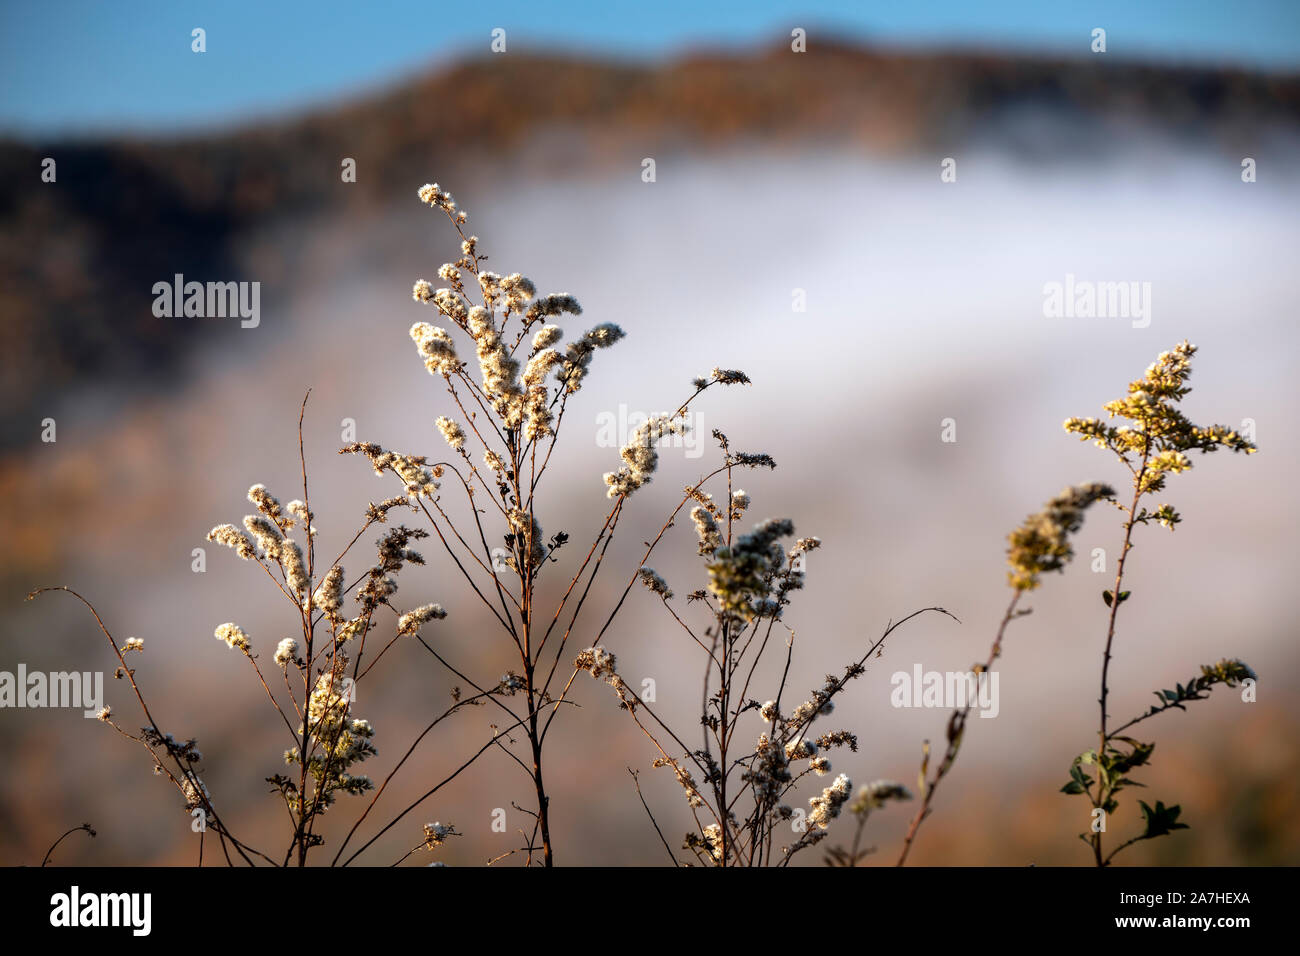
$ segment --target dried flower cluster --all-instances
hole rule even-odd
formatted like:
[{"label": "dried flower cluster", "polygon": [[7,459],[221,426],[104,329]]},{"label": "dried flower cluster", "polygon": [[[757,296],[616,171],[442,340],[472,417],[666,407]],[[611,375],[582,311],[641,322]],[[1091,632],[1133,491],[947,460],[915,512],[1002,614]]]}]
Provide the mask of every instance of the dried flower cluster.
[{"label": "dried flower cluster", "polygon": [[[420,514],[467,585],[519,655],[519,672],[473,686],[482,693],[522,700],[518,709],[496,701],[527,738],[529,754],[519,764],[529,770],[536,797],[533,831],[519,851],[530,862],[553,862],[549,827],[550,801],[545,789],[543,738],[567,697],[573,677],[557,693],[553,688],[568,643],[629,495],[649,482],[658,468],[660,444],[666,437],[685,433],[689,404],[710,386],[748,384],[743,372],[718,369],[694,382],[693,394],[672,413],[649,419],[632,433],[620,453],[622,465],[604,478],[612,504],[585,558],[573,570],[554,611],[539,609],[541,582],[570,537],[565,530],[547,536],[538,517],[537,494],[556,445],[568,405],[589,374],[595,354],[618,343],[626,333],[612,322],[595,324],[565,341],[564,319],[583,314],[577,299],[566,293],[541,294],[526,276],[489,271],[480,239],[464,231],[468,217],[447,191],[432,183],[419,190],[419,199],[445,214],[459,238],[459,256],[437,269],[439,285],[422,278],[413,285],[413,300],[437,312],[437,322],[415,322],[409,333],[427,370],[444,384],[448,407],[433,422],[451,456],[449,461],[394,453],[373,442],[354,442],[340,451],[366,456],[377,475],[396,475],[407,496],[384,503],[385,511],[400,502]],[[404,541],[387,548],[393,560],[381,563],[359,591],[367,610],[386,601],[396,587],[391,576],[406,555]],[[635,698],[617,676],[613,654],[597,646],[581,657],[575,667],[611,682],[623,695]],[[446,615],[440,605],[423,605],[398,617],[396,636],[420,638],[421,627]],[[643,564],[632,577],[666,599],[673,595],[665,580]],[[369,617],[342,622],[337,634],[351,642],[369,629]],[[447,480],[465,492],[468,519],[441,495]],[[749,504],[743,491],[734,497],[730,511],[737,517]],[[744,465],[771,465],[766,456],[755,456]],[[330,591],[319,609],[334,607]],[[565,626],[559,626],[567,606],[571,609]],[[429,646],[440,665],[446,661]]]},{"label": "dried flower cluster", "polygon": [[1023,524],[1009,535],[1008,561],[1011,567],[1008,576],[1011,586],[1021,592],[1039,587],[1041,573],[1062,570],[1074,555],[1069,539],[1082,525],[1086,510],[1098,500],[1113,500],[1115,492],[1109,485],[1090,483],[1066,489],[1048,502],[1041,511],[1028,517]]},{"label": "dried flower cluster", "polygon": [[[740,534],[733,527],[753,505],[749,493],[731,489],[721,506],[704,489],[708,481],[725,479],[730,490],[736,468],[774,467],[767,455],[732,452],[725,434],[714,432],[721,451],[722,463],[685,492],[664,530],[687,505],[708,586],[690,593],[686,604],[698,606],[696,623],[690,610],[673,607],[674,593],[662,576],[644,564],[637,573],[643,585],[694,643],[704,672],[704,705],[699,719],[706,731],[703,748],[685,746],[685,733],[674,730],[649,701],[639,698],[619,673],[615,656],[602,646],[590,646],[577,657],[574,666],[611,685],[622,708],[650,742],[656,754],[653,766],[671,768],[682,791],[692,823],[680,847],[691,855],[685,861],[718,866],[787,865],[802,850],[821,842],[852,796],[852,782],[844,772],[806,797],[806,809],[797,806],[796,793],[806,777],[827,777],[833,770],[830,752],[838,747],[857,752],[857,735],[842,729],[815,730],[834,709],[834,698],[866,670],[866,662],[897,627],[923,612],[919,611],[890,626],[861,659],[849,663],[840,675],[831,675],[804,700],[786,710],[782,705],[796,634],[782,621],[793,592],[803,588],[805,556],[822,545],[818,537],[801,537],[787,547],[781,543],[795,534],[789,519],[769,519]],[[761,705],[749,694],[766,654],[778,660],[783,651],[786,665],[774,695]],[[743,373],[714,371],[712,381],[748,382]],[[879,806],[897,796],[879,787]],[[676,866],[684,862],[664,843]],[[662,834],[653,812],[646,806],[656,829]],[[697,388],[712,380],[698,379]]]},{"label": "dried flower cluster", "polygon": [[[1141,378],[1129,383],[1127,395],[1104,404],[1109,417],[1127,419],[1131,425],[1113,426],[1094,418],[1070,418],[1064,423],[1065,430],[1112,452],[1131,474],[1133,494],[1129,505],[1119,507],[1124,516],[1123,535],[1113,588],[1101,593],[1108,612],[1108,627],[1101,671],[1100,716],[1097,747],[1075,757],[1063,793],[1087,795],[1094,813],[1109,815],[1119,809],[1118,792],[1138,785],[1129,774],[1147,762],[1155,746],[1123,735],[1129,728],[1157,714],[1200,698],[1217,683],[1233,686],[1239,681],[1255,682],[1254,671],[1237,659],[1202,668],[1202,676],[1173,691],[1156,692],[1162,704],[1112,730],[1108,714],[1109,674],[1119,609],[1132,595],[1122,587],[1135,528],[1154,521],[1171,530],[1183,519],[1167,502],[1150,509],[1142,505],[1144,497],[1164,490],[1169,476],[1192,468],[1189,452],[1211,453],[1222,447],[1251,455],[1257,447],[1233,430],[1221,425],[1201,426],[1193,424],[1177,406],[1192,389],[1188,384],[1196,347],[1185,340],[1170,351],[1162,352]],[[1165,835],[1188,825],[1176,822],[1182,808],[1138,801],[1145,825],[1137,835],[1104,853],[1105,829],[1092,828],[1080,837],[1091,846],[1096,866],[1107,866],[1119,852],[1135,843]],[[1098,772],[1095,782],[1084,767],[1094,767]]]},{"label": "dried flower cluster", "polygon": [[[591,370],[594,355],[626,337],[622,328],[606,321],[567,337],[563,325],[583,309],[567,292],[541,295],[528,277],[489,271],[479,238],[465,232],[468,216],[440,185],[420,188],[419,199],[446,216],[459,240],[459,255],[413,285],[412,300],[436,315],[409,327],[418,355],[441,390],[429,419],[442,457],[399,453],[372,442],[350,442],[339,453],[362,456],[395,494],[361,509],[361,527],[332,561],[318,561],[302,432],[306,398],[297,418],[303,498],[283,504],[261,483],[247,490],[253,511],[236,524],[218,524],[206,536],[257,567],[281,594],[293,632],[272,645],[273,668],[263,670],[262,655],[271,646],[229,621],[213,631],[265,693],[289,744],[281,753],[289,771],[268,778],[290,821],[284,852],[266,853],[237,838],[201,777],[203,757],[195,741],[162,732],[124,655],[144,650],[136,636],[119,645],[84,597],[119,662],[116,676],[129,682],[146,724],[137,735],[119,724],[110,706],[99,711],[98,720],[144,747],[198,826],[200,863],[209,831],[227,863],[301,865],[326,842],[320,819],[331,807],[358,807],[355,823],[329,847],[334,865],[353,862],[487,753],[505,753],[523,771],[536,799],[520,832],[522,844],[501,856],[549,866],[554,861],[545,741],[582,671],[611,687],[620,708],[649,741],[652,767],[670,769],[685,801],[676,811],[688,828],[678,848],[669,845],[650,806],[641,800],[674,865],[787,866],[802,850],[823,843],[847,810],[856,828],[850,847],[831,846],[825,862],[856,867],[873,851],[861,841],[870,815],[914,796],[892,779],[855,788],[846,769],[860,742],[853,731],[826,725],[839,697],[900,627],[935,606],[893,620],[859,657],[792,700],[789,674],[799,641],[786,616],[821,538],[801,537],[786,517],[748,523],[753,497],[734,485],[738,469],[776,468],[770,455],[733,450],[725,434],[714,430],[721,461],[684,492],[631,571],[599,627],[588,609],[604,597],[594,587],[628,500],[657,474],[663,440],[686,433],[692,402],[713,386],[750,385],[743,371],[715,367],[673,412],[648,418],[627,437],[617,467],[604,475],[605,506],[585,551],[570,559],[568,531],[544,532],[538,498],[570,403]],[[1214,686],[1253,688],[1256,673],[1236,658],[1205,666],[1186,683],[1156,693],[1157,705],[1115,729],[1107,721],[1108,672],[1133,528],[1153,521],[1172,528],[1182,519],[1168,503],[1148,511],[1141,502],[1191,466],[1190,452],[1255,451],[1254,444],[1225,426],[1196,426],[1180,412],[1196,348],[1185,342],[1161,357],[1105,411],[1129,425],[1071,418],[1065,429],[1112,451],[1132,474],[1134,498],[1124,507],[1109,484],[1089,483],[1065,489],[1008,536],[1010,601],[981,672],[991,669],[1022,598],[1073,558],[1072,541],[1092,504],[1106,500],[1126,515],[1114,587],[1102,595],[1109,610],[1098,747],[1076,757],[1064,792],[1088,795],[1094,809],[1109,814],[1155,746],[1122,734],[1138,723],[1206,696]],[[667,613],[664,630],[695,655],[704,682],[698,721],[680,732],[624,679],[604,638],[639,581],[638,598]],[[456,680],[448,702],[434,707],[420,733],[379,780],[355,771],[378,754],[373,726],[354,712],[360,686],[380,663],[402,655],[440,668]],[[502,648],[518,657],[508,672],[479,681],[450,662],[440,637],[449,613],[437,602],[398,602],[399,576],[427,561],[413,546],[426,540],[439,550],[439,583],[456,574]],[[951,715],[943,755],[931,776],[929,742],[924,745],[915,812],[898,861],[904,862],[941,782],[957,759],[971,707]],[[681,599],[649,561],[686,512],[702,584]],[[491,714],[482,747],[470,755],[412,756],[439,723],[480,707]],[[435,777],[422,795],[345,855],[399,771],[421,767]],[[1179,807],[1142,805],[1147,829],[1105,856],[1101,833],[1083,834],[1101,866],[1130,844],[1181,829]],[[456,828],[436,821],[408,834],[403,857],[445,849]],[[350,578],[343,564],[367,532],[380,526],[373,562]],[[591,498],[599,504],[601,483],[592,475]],[[554,574],[556,598],[543,588]]]},{"label": "dried flower cluster", "polygon": [[[1139,833],[1105,854],[1105,818],[1119,809],[1118,792],[1140,785],[1129,775],[1147,763],[1155,745],[1124,735],[1129,728],[1158,714],[1204,697],[1215,684],[1231,685],[1256,679],[1253,670],[1236,659],[1201,668],[1201,675],[1174,689],[1155,692],[1159,703],[1116,729],[1109,726],[1109,674],[1119,609],[1132,595],[1122,585],[1136,527],[1153,522],[1173,529],[1182,519],[1170,504],[1162,504],[1153,510],[1142,506],[1143,497],[1164,490],[1168,476],[1191,468],[1188,451],[1212,452],[1223,447],[1252,454],[1256,446],[1233,430],[1221,425],[1199,426],[1189,421],[1177,405],[1191,390],[1188,384],[1195,347],[1186,341],[1161,354],[1140,379],[1130,382],[1126,396],[1104,404],[1110,418],[1126,418],[1130,425],[1112,425],[1095,418],[1068,418],[1063,428],[1112,452],[1131,474],[1133,494],[1129,505],[1121,504],[1110,486],[1096,482],[1068,488],[1009,535],[1009,582],[1014,593],[1000,624],[987,660],[973,669],[986,672],[1000,655],[1003,637],[1010,622],[1029,611],[1017,609],[1022,596],[1039,585],[1042,573],[1062,570],[1073,555],[1069,537],[1080,529],[1086,508],[1105,499],[1121,510],[1123,538],[1116,564],[1114,586],[1100,595],[1109,612],[1101,673],[1099,745],[1075,758],[1062,793],[1088,796],[1091,806],[1088,831],[1078,836],[1092,848],[1095,865],[1106,866],[1126,847],[1187,827],[1177,821],[1182,808],[1139,801],[1145,825]],[[945,752],[932,777],[927,778],[928,742],[921,767],[922,804],[911,823],[898,863],[904,863],[921,824],[929,813],[936,787],[951,769],[959,751],[971,707],[954,710],[947,727]]]}]

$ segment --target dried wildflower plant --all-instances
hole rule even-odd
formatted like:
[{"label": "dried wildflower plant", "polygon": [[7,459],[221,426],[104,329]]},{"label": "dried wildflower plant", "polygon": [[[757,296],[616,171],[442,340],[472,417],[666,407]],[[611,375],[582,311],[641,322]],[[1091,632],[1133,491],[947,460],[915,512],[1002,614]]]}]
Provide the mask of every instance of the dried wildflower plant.
[{"label": "dried wildflower plant", "polygon": [[[1040,587],[1043,573],[1062,572],[1074,555],[1070,537],[1082,527],[1086,511],[1096,502],[1113,500],[1114,489],[1101,483],[1087,483],[1065,489],[1008,535],[1008,582],[1012,592],[986,659],[973,665],[972,673],[987,673],[1001,654],[1004,637],[1011,622],[1031,612],[1019,606],[1025,594]],[[920,827],[930,814],[937,786],[951,770],[958,755],[973,705],[969,703],[951,713],[945,732],[945,751],[930,776],[931,754],[929,740],[924,743],[917,783],[920,793],[920,805],[909,825],[896,865],[902,866],[907,859]]]},{"label": "dried wildflower plant", "polygon": [[[850,777],[840,772],[827,786],[819,781],[833,773],[831,754],[837,750],[858,751],[858,736],[847,730],[826,726],[837,697],[860,675],[897,627],[927,611],[947,614],[942,608],[925,608],[894,622],[857,658],[812,690],[807,700],[791,706],[788,687],[797,634],[783,619],[794,593],[804,587],[804,556],[822,545],[819,537],[794,538],[794,526],[789,519],[766,519],[742,534],[738,529],[752,503],[749,494],[734,487],[738,469],[776,466],[768,455],[733,451],[725,434],[714,430],[722,462],[685,492],[645,557],[689,505],[706,584],[679,601],[663,576],[643,562],[636,577],[663,606],[673,631],[685,632],[684,647],[694,647],[702,675],[699,747],[686,744],[686,728],[675,728],[651,703],[639,698],[619,672],[615,655],[599,645],[580,652],[574,666],[611,685],[619,705],[651,744],[654,765],[674,774],[693,823],[677,850],[668,842],[652,809],[641,801],[673,865],[787,866],[799,852],[825,840],[833,820],[848,806],[860,821],[850,861],[856,863],[865,855],[857,846],[868,811],[909,795],[900,785],[877,783],[854,794]],[[768,660],[779,674],[769,694],[757,693]],[[719,503],[705,486],[725,480],[726,497]],[[812,785],[804,808],[798,795]]]},{"label": "dried wildflower plant", "polygon": [[[88,600],[64,587],[88,607],[119,661],[116,677],[127,679],[146,725],[136,734],[105,708],[98,719],[149,751],[155,774],[165,776],[178,790],[199,840],[199,861],[202,865],[206,833],[214,832],[227,863],[305,865],[310,851],[325,842],[318,830],[323,815],[341,798],[372,794],[333,857],[336,864],[386,788],[423,737],[458,710],[506,692],[499,685],[454,701],[433,719],[378,787],[369,776],[356,772],[359,764],[377,754],[374,727],[354,711],[358,686],[398,640],[417,638],[422,626],[446,616],[439,604],[428,604],[400,614],[395,608],[396,576],[407,565],[424,565],[424,558],[408,545],[428,535],[422,529],[390,524],[391,512],[413,508],[407,496],[368,506],[363,524],[340,555],[326,564],[317,561],[315,514],[310,506],[302,432],[305,398],[297,421],[303,498],[283,504],[262,484],[253,485],[246,494],[255,511],[242,519],[243,530],[230,523],[215,526],[207,537],[263,571],[287,604],[300,634],[275,643],[270,664],[259,651],[264,642],[232,621],[216,626],[214,636],[247,660],[253,678],[262,688],[286,740],[281,759],[290,769],[265,778],[284,805],[289,823],[284,851],[264,852],[239,839],[220,813],[202,775],[203,756],[192,737],[182,742],[160,728],[134,670],[126,664],[125,653],[144,650],[138,637],[118,643]],[[389,525],[376,542],[376,555],[366,570],[348,582],[342,563],[366,532],[375,525]],[[385,626],[380,619],[386,611],[396,619]],[[349,862],[373,843],[373,839],[343,862]],[[453,777],[436,784],[426,797],[440,789]]]},{"label": "dried wildflower plant", "polygon": [[[1188,826],[1177,821],[1182,808],[1138,801],[1145,825],[1139,833],[1105,852],[1105,819],[1119,807],[1117,793],[1140,784],[1132,779],[1131,773],[1148,762],[1156,744],[1125,735],[1130,728],[1170,709],[1184,709],[1187,702],[1204,699],[1214,686],[1256,681],[1256,674],[1241,660],[1227,659],[1200,668],[1200,673],[1171,690],[1154,691],[1158,704],[1115,728],[1108,722],[1109,673],[1120,607],[1132,596],[1123,586],[1135,528],[1155,523],[1172,531],[1183,519],[1170,503],[1145,505],[1150,496],[1164,491],[1168,477],[1191,469],[1190,453],[1211,453],[1222,448],[1252,454],[1256,445],[1223,425],[1200,426],[1190,422],[1178,405],[1190,391],[1191,360],[1197,348],[1186,341],[1161,354],[1147,369],[1143,377],[1130,383],[1126,395],[1103,406],[1110,419],[1124,419],[1130,424],[1114,425],[1095,418],[1069,418],[1064,430],[1113,453],[1129,472],[1133,492],[1127,504],[1117,504],[1123,516],[1123,536],[1113,587],[1101,595],[1108,612],[1100,681],[1098,745],[1074,758],[1063,793],[1087,796],[1093,806],[1091,829],[1079,837],[1091,847],[1096,866],[1107,866],[1119,852],[1138,842],[1165,835]],[[1083,768],[1095,771],[1095,779]]]},{"label": "dried wildflower plant", "polygon": [[[376,473],[395,475],[460,574],[517,654],[518,670],[502,677],[502,685],[522,700],[519,710],[500,700],[495,703],[523,728],[527,753],[515,759],[531,779],[535,797],[532,832],[519,851],[550,866],[554,856],[550,828],[550,803],[544,775],[544,740],[572,686],[577,669],[561,682],[567,650],[629,496],[651,481],[658,465],[657,445],[667,436],[684,433],[691,403],[709,388],[749,383],[743,372],[718,369],[692,383],[691,393],[672,413],[652,417],[636,429],[620,452],[622,464],[604,476],[610,506],[575,569],[561,574],[558,599],[546,605],[542,585],[560,562],[557,553],[571,541],[565,529],[546,535],[538,518],[539,496],[571,400],[581,389],[596,353],[617,344],[626,334],[616,323],[600,323],[566,339],[559,322],[582,315],[580,303],[569,293],[538,294],[532,281],[517,273],[502,275],[488,270],[479,238],[465,232],[467,217],[446,191],[434,183],[420,189],[420,199],[445,214],[460,240],[460,257],[437,270],[441,288],[421,278],[413,287],[413,299],[434,309],[441,324],[416,323],[409,332],[428,371],[445,388],[454,416],[442,415],[435,422],[451,456],[430,465],[427,458],[398,455],[373,444],[357,443],[341,450],[366,456]],[[468,518],[458,517],[439,491],[439,480],[450,481],[468,506]],[[458,332],[475,359],[461,360],[457,342]],[[623,604],[621,599],[595,638],[598,642]],[[430,648],[436,658],[459,676],[464,676]],[[638,575],[634,573],[623,591],[624,597]]]},{"label": "dried wildflower plant", "polygon": [[[1136,527],[1155,523],[1173,530],[1182,520],[1171,504],[1145,505],[1147,497],[1163,491],[1169,476],[1192,468],[1189,452],[1209,453],[1222,448],[1251,454],[1256,446],[1226,426],[1195,426],[1177,406],[1190,391],[1191,359],[1197,349],[1186,340],[1151,363],[1143,377],[1129,384],[1127,395],[1103,406],[1110,419],[1122,418],[1131,424],[1115,425],[1093,418],[1069,418],[1064,430],[1113,453],[1129,472],[1134,493],[1125,505],[1111,486],[1094,482],[1065,490],[1009,535],[1008,562],[1012,598],[998,628],[987,661],[974,667],[977,672],[988,669],[1001,653],[1002,640],[1009,622],[1030,612],[1017,607],[1024,594],[1039,587],[1042,573],[1062,570],[1073,556],[1069,537],[1081,527],[1086,508],[1104,500],[1121,511],[1123,536],[1113,587],[1100,595],[1108,611],[1100,684],[1098,746],[1075,757],[1062,793],[1087,796],[1092,805],[1090,831],[1079,835],[1090,846],[1096,866],[1108,866],[1119,852],[1138,842],[1165,835],[1188,826],[1179,822],[1180,806],[1139,801],[1145,827],[1137,834],[1105,853],[1106,819],[1120,806],[1116,795],[1127,788],[1143,786],[1130,775],[1148,762],[1155,745],[1124,734],[1130,728],[1161,713],[1204,698],[1215,685],[1234,686],[1257,677],[1241,660],[1225,659],[1200,667],[1200,673],[1171,690],[1155,691],[1158,704],[1116,728],[1108,723],[1109,674],[1119,609],[1132,595],[1122,587]],[[956,709],[948,722],[945,753],[932,776],[928,776],[930,756],[927,742],[919,775],[922,803],[910,826],[897,864],[904,864],[920,825],[929,814],[936,787],[951,768],[959,750],[971,707]]]},{"label": "dried wildflower plant", "polygon": [[[106,706],[98,720],[148,753],[154,773],[174,785],[197,838],[200,865],[209,830],[228,865],[352,864],[399,824],[412,828],[399,864],[420,853],[437,853],[461,833],[450,823],[415,824],[409,817],[490,752],[503,752],[525,777],[533,798],[519,846],[499,856],[550,866],[555,860],[545,768],[546,738],[583,671],[611,686],[620,707],[650,743],[653,765],[674,775],[692,825],[677,848],[670,844],[634,778],[637,794],[674,865],[783,866],[827,839],[833,821],[847,813],[856,821],[851,844],[827,849],[826,864],[857,867],[873,852],[862,840],[871,813],[914,796],[900,783],[883,779],[858,788],[832,765],[859,748],[856,733],[827,724],[837,699],[902,624],[939,607],[922,608],[892,623],[854,659],[795,704],[788,687],[798,641],[785,612],[804,583],[805,555],[822,544],[817,537],[796,538],[789,519],[768,519],[743,532],[752,499],[734,484],[741,471],[777,467],[767,454],[738,451],[715,429],[721,461],[684,492],[601,618],[584,614],[626,504],[657,473],[660,442],[685,431],[691,404],[709,388],[750,384],[743,371],[717,368],[696,380],[674,412],[649,419],[633,432],[604,481],[607,500],[575,560],[561,563],[569,532],[542,530],[539,499],[571,400],[581,389],[595,355],[625,337],[618,325],[599,323],[567,337],[560,324],[583,310],[569,293],[541,295],[523,275],[494,273],[451,195],[434,183],[419,189],[419,199],[445,215],[460,240],[460,256],[437,270],[440,286],[417,280],[412,297],[437,315],[410,328],[416,351],[444,397],[431,421],[443,454],[409,454],[355,441],[339,453],[363,457],[393,495],[368,504],[346,546],[329,561],[319,560],[303,438],[306,397],[296,419],[303,497],[284,504],[260,483],[246,493],[254,509],[240,523],[216,525],[207,536],[264,574],[281,597],[295,636],[268,638],[227,621],[211,633],[239,657],[269,703],[268,718],[285,739],[278,772],[263,778],[285,810],[284,842],[262,850],[239,838],[203,779],[203,757],[194,738],[179,739],[161,726],[126,655],[145,652],[144,640],[115,638],[92,603],[68,587],[36,589],[67,591],[86,606],[110,646],[140,714],[138,732]],[[1194,426],[1178,412],[1194,349],[1185,343],[1159,359],[1108,411],[1134,423],[1123,428],[1072,418],[1065,428],[1114,452],[1133,476],[1133,501],[1125,508],[1107,484],[1069,487],[1008,537],[1011,598],[981,672],[992,667],[1023,596],[1073,557],[1070,540],[1093,503],[1109,501],[1126,515],[1114,590],[1103,594],[1110,611],[1102,678],[1099,746],[1075,759],[1065,792],[1088,794],[1096,810],[1108,815],[1154,746],[1121,734],[1138,722],[1254,676],[1239,660],[1220,661],[1174,691],[1158,692],[1159,705],[1116,729],[1107,724],[1107,676],[1133,529],[1155,521],[1172,529],[1181,519],[1169,504],[1147,509],[1142,501],[1191,464],[1187,452],[1255,448],[1228,428]],[[663,605],[666,626],[696,658],[702,678],[698,744],[632,691],[603,640],[638,582]],[[393,649],[425,656],[457,684],[380,781],[359,771],[378,755],[378,732],[355,708]],[[432,543],[485,613],[500,648],[518,663],[498,678],[472,678],[435,636],[448,613],[426,593],[411,603],[397,598],[399,575],[426,564],[419,543]],[[483,706],[494,716],[480,747],[437,768],[410,805],[375,814],[385,793],[434,730],[459,712]],[[680,598],[649,561],[686,511],[704,584]],[[915,794],[919,804],[897,862],[902,865],[960,748],[970,706],[949,718],[946,749],[932,776],[927,742]],[[1179,828],[1178,807],[1155,803],[1145,832],[1103,855],[1102,833],[1084,834],[1102,866],[1127,845]],[[324,816],[350,812],[351,825],[325,850]],[[378,534],[359,574],[344,569],[367,534]]]},{"label": "dried wildflower plant", "polygon": [[[433,424],[448,449],[445,457],[399,453],[370,442],[352,442],[339,452],[364,457],[377,475],[396,481],[393,496],[366,507],[360,528],[333,561],[318,561],[302,433],[306,398],[297,416],[303,499],[284,504],[260,483],[247,492],[255,510],[238,525],[218,524],[207,537],[260,568],[287,602],[299,636],[280,639],[264,665],[261,638],[228,621],[215,628],[215,637],[246,658],[287,737],[282,761],[291,769],[265,778],[282,800],[291,824],[283,853],[257,850],[233,835],[201,777],[202,757],[193,738],[182,743],[160,729],[123,654],[144,649],[136,638],[120,644],[83,597],[119,660],[118,676],[128,679],[147,724],[138,736],[120,724],[107,707],[100,720],[148,749],[156,772],[171,779],[201,834],[213,830],[228,862],[306,865],[311,850],[324,844],[319,819],[342,799],[369,796],[330,859],[348,865],[490,750],[503,750],[528,777],[536,799],[521,846],[507,854],[550,866],[554,859],[544,767],[544,741],[578,674],[566,649],[595,582],[628,498],[651,480],[658,466],[657,444],[667,436],[684,432],[691,403],[711,387],[749,384],[743,372],[718,368],[693,382],[689,396],[673,412],[644,422],[620,451],[621,464],[603,477],[610,503],[583,557],[558,577],[557,599],[547,605],[540,584],[556,573],[570,534],[560,529],[546,536],[538,519],[539,495],[572,397],[580,391],[595,355],[625,337],[618,325],[602,322],[566,339],[559,322],[583,311],[568,293],[539,295],[529,278],[490,272],[478,238],[463,230],[468,218],[446,191],[434,183],[419,189],[419,199],[446,216],[460,240],[460,257],[437,270],[441,288],[419,279],[412,298],[436,311],[438,325],[417,321],[409,331],[418,353],[447,398]],[[420,648],[459,682],[447,707],[435,715],[380,783],[357,770],[378,753],[373,726],[354,711],[359,687],[391,649],[400,644]],[[446,614],[440,604],[403,605],[396,596],[399,572],[426,559],[411,546],[427,538],[439,548],[497,626],[503,647],[513,647],[519,666],[496,678],[475,680],[425,637]],[[393,779],[436,725],[469,706],[490,706],[498,715],[483,746],[355,848],[351,844]],[[343,565],[365,534],[382,526],[375,557],[364,572],[349,578]],[[436,851],[456,832],[451,824],[431,823],[400,862],[420,850]],[[621,597],[594,639],[599,641],[624,603]],[[750,468],[768,463],[763,456],[738,456]],[[640,575],[634,570],[622,592],[623,599]],[[514,752],[520,729],[524,753]]]}]

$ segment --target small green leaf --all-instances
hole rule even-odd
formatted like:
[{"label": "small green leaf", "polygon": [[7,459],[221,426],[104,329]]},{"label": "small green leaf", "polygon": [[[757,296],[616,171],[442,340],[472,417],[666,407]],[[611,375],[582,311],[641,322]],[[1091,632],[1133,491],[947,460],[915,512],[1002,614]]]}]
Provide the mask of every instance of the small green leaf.
[{"label": "small green leaf", "polygon": [[1104,603],[1108,607],[1112,606],[1113,598],[1113,593],[1109,590],[1105,590],[1102,595]]},{"label": "small green leaf", "polygon": [[1179,823],[1177,819],[1181,812],[1181,807],[1177,805],[1167,807],[1158,799],[1154,808],[1143,801],[1139,801],[1146,823],[1146,829],[1140,839],[1150,839],[1171,833],[1173,830],[1189,828],[1187,824]]}]

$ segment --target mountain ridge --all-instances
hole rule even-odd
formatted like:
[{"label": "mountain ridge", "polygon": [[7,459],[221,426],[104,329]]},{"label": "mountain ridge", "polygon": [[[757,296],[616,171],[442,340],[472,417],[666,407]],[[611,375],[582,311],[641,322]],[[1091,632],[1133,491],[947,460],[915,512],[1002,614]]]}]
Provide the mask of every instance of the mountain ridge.
[{"label": "mountain ridge", "polygon": [[[671,61],[629,64],[550,53],[490,55],[459,61],[382,90],[288,119],[259,119],[238,128],[177,136],[0,142],[0,350],[3,375],[0,398],[12,412],[0,430],[0,449],[34,441],[30,415],[67,390],[98,382],[164,383],[186,354],[217,332],[184,328],[151,316],[147,289],[176,273],[225,276],[234,271],[238,246],[252,231],[291,216],[330,217],[377,209],[430,178],[468,188],[488,176],[562,174],[639,165],[643,157],[665,152],[710,152],[743,144],[767,150],[842,146],[888,157],[935,150],[937,159],[976,139],[997,141],[996,132],[1026,112],[1055,118],[1008,149],[1064,156],[1091,140],[1119,139],[1135,123],[1154,134],[1220,148],[1255,144],[1278,128],[1294,133],[1300,116],[1300,74],[1253,73],[1233,68],[1149,66],[1100,55],[1067,58],[970,52],[900,52],[816,39],[798,55],[784,43],[744,52],[694,52]],[[339,190],[342,158],[357,159],[358,180]],[[42,183],[39,166],[46,155],[58,160],[57,184]]]}]

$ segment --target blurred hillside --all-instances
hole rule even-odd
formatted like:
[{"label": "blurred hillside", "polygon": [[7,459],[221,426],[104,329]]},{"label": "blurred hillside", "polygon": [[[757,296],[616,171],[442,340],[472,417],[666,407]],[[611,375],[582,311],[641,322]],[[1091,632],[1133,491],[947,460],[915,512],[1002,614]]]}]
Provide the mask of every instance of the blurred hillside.
[{"label": "blurred hillside", "polygon": [[[1300,122],[1300,79],[1232,71],[1139,66],[1104,57],[1062,61],[994,56],[905,54],[832,46],[818,39],[807,54],[794,55],[784,45],[744,56],[701,54],[650,67],[602,64],[555,56],[513,54],[461,63],[378,96],[294,119],[174,141],[0,142],[0,399],[8,411],[0,428],[0,449],[32,442],[35,426],[70,390],[109,381],[167,388],[184,354],[233,331],[226,327],[180,325],[151,315],[152,285],[179,272],[200,279],[242,276],[233,247],[283,220],[362,215],[432,177],[467,189],[482,181],[617,168],[636,174],[642,158],[752,145],[770,152],[816,144],[850,146],[878,154],[951,150],[974,141],[996,140],[1009,155],[1083,158],[1135,129],[1201,148],[1260,141]],[[359,180],[340,189],[341,158],[357,159]],[[44,156],[58,159],[57,188],[39,181]],[[271,291],[267,312],[283,304]]]}]

